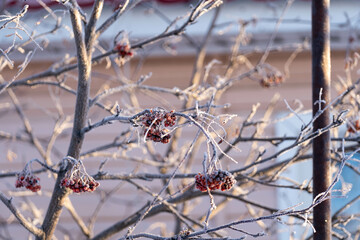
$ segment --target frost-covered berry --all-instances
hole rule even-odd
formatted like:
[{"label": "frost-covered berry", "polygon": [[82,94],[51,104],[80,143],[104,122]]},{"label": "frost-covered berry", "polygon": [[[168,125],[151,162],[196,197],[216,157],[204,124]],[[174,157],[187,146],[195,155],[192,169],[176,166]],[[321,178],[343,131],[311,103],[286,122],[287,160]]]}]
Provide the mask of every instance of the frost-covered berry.
[{"label": "frost-covered berry", "polygon": [[150,112],[142,116],[140,120],[141,120],[142,124],[144,127],[144,131],[145,139],[148,140],[155,142],[161,142],[165,144],[169,142],[171,137],[168,127],[173,127],[176,123],[176,117],[174,113],[174,111],[166,112],[164,110],[160,110],[156,109],[157,110],[150,110]]},{"label": "frost-covered berry", "polygon": [[79,160],[74,159],[73,166],[66,174],[64,178],[61,181],[60,186],[71,190],[76,193],[87,192],[91,192],[95,190],[100,185],[96,180],[86,173],[85,168],[81,161]]},{"label": "frost-covered berry", "polygon": [[236,181],[234,177],[230,172],[222,170],[215,170],[210,174],[206,177],[204,174],[198,173],[195,177],[195,187],[201,191],[203,192],[207,191],[207,186],[211,192],[213,190],[221,189],[222,191],[229,190],[235,185]]},{"label": "frost-covered berry", "polygon": [[125,44],[117,44],[115,48],[117,51],[119,56],[121,56],[123,58],[127,56],[132,56],[133,54],[129,45]]},{"label": "frost-covered berry", "polygon": [[32,174],[26,167],[18,176],[16,181],[15,186],[17,188],[25,187],[27,189],[33,191],[31,192],[36,192],[40,190],[41,190],[40,179]]}]

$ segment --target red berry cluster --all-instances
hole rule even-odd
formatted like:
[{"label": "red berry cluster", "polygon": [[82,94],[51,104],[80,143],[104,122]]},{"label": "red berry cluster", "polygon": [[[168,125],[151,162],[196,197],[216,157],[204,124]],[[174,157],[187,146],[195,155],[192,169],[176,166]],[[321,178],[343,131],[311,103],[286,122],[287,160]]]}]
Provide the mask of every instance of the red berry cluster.
[{"label": "red berry cluster", "polygon": [[262,87],[267,88],[279,85],[279,84],[283,83],[284,79],[282,75],[272,73],[268,73],[267,75],[260,80],[260,84]]},{"label": "red berry cluster", "polygon": [[71,189],[72,191],[76,193],[87,192],[91,192],[95,190],[100,184],[93,178],[89,175],[87,173],[85,167],[82,162],[83,161],[79,160],[69,157],[65,158],[72,164],[70,169],[67,171],[64,177],[61,181],[60,186],[63,187]]},{"label": "red berry cluster", "polygon": [[236,181],[233,175],[227,171],[220,170],[216,170],[209,175],[208,174],[208,180],[204,174],[198,173],[195,177],[195,184],[196,188],[203,192],[207,191],[208,186],[210,191],[211,190],[221,189],[221,191],[229,190],[233,187],[236,182]]},{"label": "red berry cluster", "polygon": [[41,186],[39,184],[40,180],[41,179],[35,176],[30,173],[27,173],[24,171],[19,174],[15,184],[16,188],[24,187],[27,189],[31,190],[32,192],[36,192],[40,190],[41,190]]},{"label": "red berry cluster", "polygon": [[66,178],[67,177],[63,178],[61,182],[61,186],[64,187],[71,189],[72,191],[76,193],[87,192],[91,192],[95,190],[99,185],[99,183],[93,179],[88,177],[80,177]]},{"label": "red berry cluster", "polygon": [[155,111],[151,110],[150,113],[145,114],[142,118],[142,122],[145,127],[144,131],[144,135],[145,135],[147,140],[150,140],[156,142],[168,143],[172,135],[168,134],[169,130],[165,128],[169,127],[173,127],[176,123],[176,116],[174,115],[174,111],[169,112],[159,111]]},{"label": "red berry cluster", "polygon": [[119,56],[121,56],[123,58],[127,56],[132,56],[133,54],[131,50],[129,45],[125,44],[126,45],[118,44],[117,44],[115,48],[117,51]]},{"label": "red berry cluster", "polygon": [[357,121],[354,121],[348,124],[348,129],[346,130],[350,133],[354,133],[360,130],[360,120],[355,120]]}]

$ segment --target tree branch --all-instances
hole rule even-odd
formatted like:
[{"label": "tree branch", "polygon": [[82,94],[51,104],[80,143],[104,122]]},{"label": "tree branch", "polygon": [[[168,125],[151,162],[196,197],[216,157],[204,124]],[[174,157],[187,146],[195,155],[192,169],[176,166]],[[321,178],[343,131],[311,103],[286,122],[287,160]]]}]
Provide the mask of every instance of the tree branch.
[{"label": "tree branch", "polygon": [[[83,141],[83,135],[80,130],[85,126],[87,116],[90,85],[91,62],[89,57],[87,54],[87,49],[92,48],[92,46],[86,46],[83,38],[82,21],[81,13],[73,0],[71,4],[67,4],[69,9],[74,35],[77,52],[78,64],[78,84],[75,108],[73,128],[71,139],[67,155],[72,157],[78,159],[80,155],[81,148]],[[46,235],[46,240],[51,240],[60,216],[64,202],[70,191],[60,187],[60,183],[64,176],[67,170],[66,168],[61,168],[58,175],[50,203],[43,224],[43,228]]]},{"label": "tree branch", "polygon": [[17,219],[20,223],[22,225],[31,233],[35,235],[37,238],[42,239],[43,239],[44,235],[44,232],[40,229],[35,226],[24,217],[16,208],[12,203],[12,199],[10,198],[9,200],[1,191],[0,193],[0,200],[4,203]]}]

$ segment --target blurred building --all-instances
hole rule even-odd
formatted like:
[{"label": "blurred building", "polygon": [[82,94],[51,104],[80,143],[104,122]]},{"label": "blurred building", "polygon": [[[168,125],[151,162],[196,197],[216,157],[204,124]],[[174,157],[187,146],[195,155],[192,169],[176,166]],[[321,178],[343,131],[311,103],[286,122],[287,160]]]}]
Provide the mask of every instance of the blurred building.
[{"label": "blurred building", "polygon": [[[279,94],[281,100],[272,114],[279,117],[287,108],[281,101],[285,98],[290,104],[299,99],[307,109],[311,107],[311,56],[308,44],[311,36],[311,1],[296,0],[282,17],[285,1],[234,0],[225,2],[221,9],[214,31],[207,45],[206,64],[214,58],[224,63],[228,61],[232,46],[244,23],[248,22],[244,32],[246,36],[239,47],[239,52],[248,58],[254,64],[259,60],[267,47],[271,50],[267,62],[282,72],[289,72],[286,81],[276,88],[261,88],[259,81],[245,79],[233,86],[222,99],[221,103],[231,103],[231,112],[244,116],[249,114],[253,104],[260,103],[258,117],[262,115],[275,94]],[[188,87],[193,70],[196,57],[196,51],[208,29],[214,13],[210,12],[188,27],[185,32],[188,37],[180,38],[175,36],[137,51],[134,60],[130,62],[119,72],[107,66],[109,59],[94,66],[91,92],[92,96],[101,90],[118,84],[119,80],[137,81],[141,75],[153,74],[146,82],[149,85],[183,89]],[[14,29],[0,29],[0,48],[4,51],[14,42],[28,41],[34,30],[35,35],[56,29],[54,33],[35,39],[20,51],[15,50],[7,55],[15,63],[14,67],[7,67],[1,74],[5,81],[10,81],[15,75],[26,54],[33,50],[32,59],[28,67],[16,80],[22,79],[50,68],[56,62],[74,55],[75,50],[69,17],[61,6],[50,0],[31,0],[23,1],[8,0],[0,2],[0,9],[16,15],[27,3],[30,7],[21,22],[22,27],[27,31],[17,31],[18,37],[14,37]],[[132,45],[164,31],[177,16],[184,16],[189,10],[189,4],[197,1],[177,0],[160,0],[156,1],[144,1],[119,19],[99,40],[99,46],[95,51],[94,56],[113,48],[115,42],[128,38]],[[344,76],[345,59],[353,57],[353,53],[358,50],[360,37],[358,26],[360,18],[360,2],[356,0],[332,0],[331,5],[332,78],[334,82],[340,76]],[[56,100],[51,96],[59,90],[46,86],[16,88],[16,93],[36,135],[46,145],[55,123],[51,119],[56,117]],[[106,208],[100,211],[95,233],[114,222],[126,217],[143,204],[138,196],[133,194],[135,189],[128,187],[123,188],[119,185],[119,193],[110,199]],[[26,143],[19,144],[10,139],[0,139],[0,170],[19,171],[28,160],[41,157]],[[7,95],[3,92],[0,96],[0,130],[15,135],[23,134],[22,122],[16,113]],[[90,218],[95,203],[119,183],[104,181],[102,194],[76,195],[70,197],[79,214],[86,219]],[[286,204],[295,204],[292,198],[286,203],[278,201],[280,194],[270,187],[264,187],[249,197],[258,203],[275,208],[285,208]],[[140,95],[139,100],[140,106],[144,108],[157,107],[160,103],[164,108],[175,109],[181,106],[176,97]],[[83,148],[83,153],[114,138],[114,127],[105,127],[88,135]],[[232,202],[229,209],[224,209],[222,214],[213,220],[213,225],[246,216],[246,206],[239,206],[239,202]],[[10,233],[19,238],[26,235],[26,231],[18,227],[8,210],[0,203],[0,224],[9,224]],[[52,191],[53,181],[44,173],[42,179],[43,191],[34,204],[43,209],[47,207],[48,201],[47,195]],[[122,173],[133,171],[136,164],[129,162],[109,161],[104,170]],[[67,150],[70,129],[55,142],[54,161],[61,159]],[[75,98],[72,93],[64,92],[60,94],[62,111],[66,114],[72,115]],[[64,210],[60,223],[63,227],[63,234],[79,231],[68,211]],[[16,190],[13,185],[14,177],[0,180],[0,190],[5,193],[10,190],[16,198]],[[118,1],[105,1],[105,8],[99,21],[100,25],[112,13]],[[95,173],[103,158],[90,157],[86,163],[89,173]],[[125,96],[117,94],[102,103],[117,102],[124,107],[130,100]],[[283,136],[284,130],[279,126],[265,130],[268,136]],[[93,123],[106,115],[98,109],[89,113]],[[87,14],[91,10],[92,0],[77,0]],[[66,82],[71,86],[76,87],[76,72],[72,71],[68,76]],[[234,153],[237,159],[245,159],[249,153],[244,148],[241,153]],[[20,204],[20,200],[30,203],[34,199],[24,195],[19,200],[15,199],[15,204]],[[163,226],[151,226],[152,222],[147,220],[148,225],[138,227],[144,231],[152,227],[163,229]],[[261,227],[254,224],[246,230],[253,232],[261,231]],[[53,12],[61,19],[61,28],[57,29]],[[201,159],[195,166],[194,172],[201,171]],[[219,73],[225,69],[217,66],[212,75]],[[51,14],[43,9],[43,3],[53,10]],[[206,211],[208,202],[204,201],[204,207],[193,211]],[[36,211],[22,208],[30,217]],[[294,60],[288,65],[292,55],[299,52]],[[238,168],[235,164],[226,162],[226,166]],[[191,130],[186,130],[186,136],[193,137]],[[159,219],[174,218],[160,214]],[[117,33],[122,33],[118,39],[113,38]],[[0,239],[7,234],[0,231]],[[269,46],[269,41],[276,31],[273,40]],[[148,172],[159,170],[149,167]],[[180,19],[176,25],[180,25],[184,20]],[[286,232],[287,236],[294,232],[282,230]],[[269,239],[269,235],[265,237],[258,239]],[[146,195],[144,199],[153,199]],[[272,240],[278,237],[275,233]],[[279,18],[283,20],[277,25]],[[172,230],[173,226],[165,227]]]}]

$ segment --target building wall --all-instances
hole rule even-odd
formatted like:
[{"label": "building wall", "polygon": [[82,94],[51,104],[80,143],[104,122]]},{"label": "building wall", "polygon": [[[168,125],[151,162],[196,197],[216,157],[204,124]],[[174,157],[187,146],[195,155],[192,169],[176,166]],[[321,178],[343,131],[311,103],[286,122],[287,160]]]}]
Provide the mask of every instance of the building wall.
[{"label": "building wall", "polygon": [[[289,79],[279,87],[266,89],[260,87],[258,82],[247,79],[233,85],[219,102],[226,103],[231,103],[231,108],[226,112],[239,114],[239,123],[249,114],[252,105],[258,102],[262,105],[256,117],[261,117],[274,94],[280,94],[280,100],[275,109],[275,114],[282,111],[287,111],[282,99],[286,99],[291,105],[295,99],[301,100],[306,108],[311,107],[311,77],[310,56],[309,52],[304,52],[298,56],[290,67],[291,74]],[[139,192],[132,186],[121,181],[101,181],[101,187],[96,192],[77,195],[73,193],[70,198],[79,215],[87,222],[101,198],[106,200],[106,206],[101,208],[95,228],[95,233],[114,222],[125,218],[148,201],[152,201],[152,197]],[[133,76],[130,80],[135,81],[143,74],[152,73],[152,77],[143,84],[172,88],[176,86],[183,90],[188,86],[193,67],[194,58],[189,56],[175,58],[159,57],[147,59],[140,71],[136,69],[138,60],[124,68],[124,75]],[[22,87],[14,89],[29,120],[35,135],[39,138],[43,145],[47,145],[49,138],[49,132],[54,128],[56,117],[56,109],[51,98],[51,94],[57,95],[57,89],[46,86]],[[14,194],[13,202],[27,216],[34,214],[44,215],[47,207],[54,182],[51,174],[40,174],[42,190],[39,194],[30,193],[14,187],[15,178],[3,178],[0,182],[0,190],[8,196]],[[16,142],[10,139],[1,139],[0,144],[0,168],[2,172],[21,170],[26,162],[35,158],[40,158],[39,154],[27,142]],[[6,93],[0,94],[0,130],[13,134],[24,134],[24,127]],[[127,160],[117,160],[102,156],[94,156],[83,159],[89,174],[95,174],[101,161],[107,158],[110,159],[103,169],[112,173],[128,173],[132,171],[137,171],[138,164]],[[113,124],[96,130],[86,136],[83,148],[83,153],[97,146],[111,142],[125,127],[120,124]],[[113,70],[105,68],[105,63],[94,67],[91,92],[92,96],[101,89],[119,85]],[[179,109],[180,104],[176,98],[168,95],[154,94],[150,96],[138,92],[138,101],[141,109],[161,106],[170,109]],[[212,226],[243,218],[249,218],[245,204],[232,200],[228,207],[221,209],[221,213],[210,222]],[[152,228],[170,231],[174,228],[174,218],[167,213],[163,213],[140,224],[136,231],[147,231]],[[255,193],[250,195],[249,199],[261,204],[276,208],[277,204],[275,188],[261,186]],[[12,236],[16,239],[22,239],[27,233],[17,223],[3,204],[0,204],[0,223],[9,225]],[[64,210],[60,222],[62,227],[58,229],[56,234],[61,237],[64,233],[73,233],[71,239],[82,239],[79,229],[74,223],[69,213]],[[69,127],[55,142],[55,150],[52,156],[53,162],[59,161],[66,153],[68,147],[71,130]],[[240,163],[235,164],[228,160],[223,160],[223,167],[231,170],[239,168],[244,165],[245,160],[249,154],[244,143],[242,152],[231,151],[231,155]],[[332,69],[334,82],[337,75],[343,75],[344,58],[345,52],[332,52]],[[75,95],[65,92],[58,94],[64,114],[72,114],[75,101]],[[282,70],[284,63],[292,53],[275,53],[270,55],[268,62]],[[205,197],[199,200],[190,201],[194,207],[191,212],[204,215],[209,207],[209,199]],[[50,66],[48,62],[33,62],[21,76],[22,78],[46,69]],[[130,99],[122,93],[118,93],[108,99],[102,103],[118,101],[121,108],[125,108]],[[109,114],[95,106],[88,114],[94,123]],[[197,173],[202,170],[202,152],[206,150],[201,147],[191,172]],[[195,136],[196,131],[192,128],[184,128],[186,138],[181,140],[181,144],[185,144]],[[158,179],[151,182],[139,181],[137,182],[150,188],[156,192],[160,190]],[[261,231],[260,225],[253,224],[239,227],[249,232],[256,232]],[[72,72],[65,83],[75,87],[76,72]],[[160,172],[157,167],[148,166],[138,171],[154,173]],[[207,62],[214,58],[225,62],[227,57],[223,55],[213,55],[208,58]],[[1,73],[7,81],[14,73],[15,69]],[[158,144],[154,147],[159,154],[164,150],[164,145]],[[265,135],[274,135],[274,129],[270,128],[265,130]],[[30,211],[22,202],[34,204],[34,208]],[[220,67],[213,70],[212,74],[221,73],[224,69]],[[250,59],[255,62],[261,55],[253,55]],[[115,194],[108,198],[106,194],[115,190]],[[215,197],[216,204],[220,204],[222,198]],[[129,154],[140,154],[138,149]],[[157,220],[163,220],[162,224],[156,225]],[[110,152],[122,153],[121,149]],[[261,239],[271,239],[267,235]],[[6,234],[0,230],[1,236]],[[124,232],[115,236],[123,236]],[[38,168],[35,162],[34,169]],[[269,225],[273,222],[264,222]],[[101,85],[106,82],[106,86]]]}]

